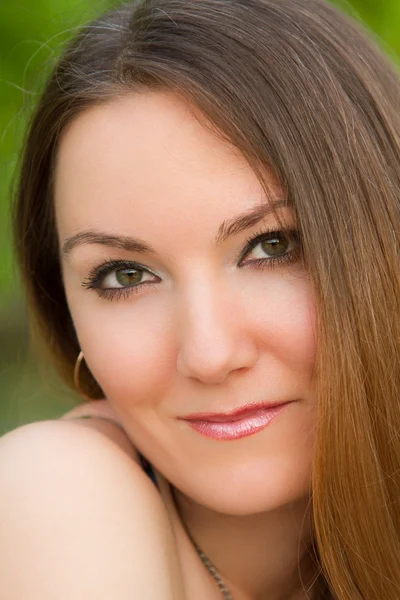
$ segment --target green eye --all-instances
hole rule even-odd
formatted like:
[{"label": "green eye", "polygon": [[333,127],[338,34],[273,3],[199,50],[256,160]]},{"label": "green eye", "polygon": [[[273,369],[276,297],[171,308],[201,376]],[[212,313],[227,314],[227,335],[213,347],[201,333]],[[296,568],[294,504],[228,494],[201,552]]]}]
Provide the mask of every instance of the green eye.
[{"label": "green eye", "polygon": [[258,234],[247,240],[248,244],[242,256],[241,266],[248,265],[263,265],[263,268],[267,266],[272,267],[285,264],[296,261],[300,253],[300,240],[297,230],[280,231],[276,230]]},{"label": "green eye", "polygon": [[145,287],[152,287],[161,281],[158,276],[139,264],[127,262],[121,259],[115,260],[107,261],[91,270],[88,277],[82,281],[83,287],[94,290],[100,297],[111,300],[116,299],[127,298],[133,294],[137,294],[142,293]]},{"label": "green eye", "polygon": [[115,278],[118,283],[123,287],[128,287],[137,284],[141,282],[143,276],[143,272],[133,269],[120,269],[115,271]]},{"label": "green eye", "polygon": [[284,254],[288,251],[289,246],[289,242],[287,238],[282,235],[275,234],[270,237],[266,239],[264,239],[261,243],[262,250],[267,254],[271,256],[278,256]]}]

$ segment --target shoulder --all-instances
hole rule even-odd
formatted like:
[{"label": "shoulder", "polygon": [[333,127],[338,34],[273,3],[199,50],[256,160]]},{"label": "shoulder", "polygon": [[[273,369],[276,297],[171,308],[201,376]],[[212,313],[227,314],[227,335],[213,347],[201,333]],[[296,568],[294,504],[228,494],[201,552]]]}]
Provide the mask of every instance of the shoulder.
[{"label": "shoulder", "polygon": [[173,534],[166,511],[155,487],[136,462],[110,439],[97,431],[68,421],[44,421],[23,426],[0,438],[0,520],[2,524],[0,535],[0,597],[12,600],[23,597],[45,600],[56,597],[60,600],[87,597],[124,599],[130,597],[149,599],[183,600],[180,568]]},{"label": "shoulder", "polygon": [[[0,466],[2,474],[6,473],[10,476],[16,469],[31,472],[36,477],[51,471],[57,478],[62,469],[65,478],[68,474],[77,478],[83,473],[84,469],[90,466],[90,471],[98,474],[118,476],[121,469],[129,470],[132,474],[137,474],[136,480],[138,485],[145,480],[136,461],[131,461],[131,455],[127,452],[121,452],[120,438],[126,439],[126,435],[121,431],[116,432],[118,426],[91,418],[92,423],[73,419],[74,420],[50,420],[31,423],[17,428],[0,437]],[[138,452],[132,446],[135,457]],[[8,469],[7,465],[12,465],[14,470]]]}]

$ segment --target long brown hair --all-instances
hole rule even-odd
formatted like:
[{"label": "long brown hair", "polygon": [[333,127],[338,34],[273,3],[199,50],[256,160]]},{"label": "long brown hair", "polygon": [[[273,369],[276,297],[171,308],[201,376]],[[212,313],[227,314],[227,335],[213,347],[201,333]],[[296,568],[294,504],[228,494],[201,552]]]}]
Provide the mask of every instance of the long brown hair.
[{"label": "long brown hair", "polygon": [[[79,347],[63,290],[52,194],[53,167],[59,141],[67,124],[87,107],[142,88],[168,88],[183,94],[198,106],[217,132],[239,148],[262,181],[267,167],[277,174],[297,215],[305,259],[315,291],[318,310],[318,411],[312,493],[316,554],[328,590],[320,596],[349,600],[398,600],[400,596],[400,312],[399,247],[400,225],[400,85],[394,68],[358,25],[321,0],[138,0],[109,13],[81,29],[56,66],[35,112],[27,138],[15,211],[15,241],[32,315],[65,381],[72,385],[72,374]],[[82,383],[95,399],[103,394],[87,371]]]}]

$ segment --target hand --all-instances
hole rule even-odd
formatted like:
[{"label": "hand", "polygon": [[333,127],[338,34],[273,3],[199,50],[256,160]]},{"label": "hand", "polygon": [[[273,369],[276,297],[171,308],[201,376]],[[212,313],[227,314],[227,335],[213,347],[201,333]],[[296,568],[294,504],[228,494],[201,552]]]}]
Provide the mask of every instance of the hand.
[{"label": "hand", "polygon": [[122,426],[119,418],[107,399],[102,400],[97,400],[86,402],[74,408],[60,417],[61,420],[65,420],[77,418],[85,416],[92,417],[102,417],[114,422],[118,425]]},{"label": "hand", "polygon": [[[73,421],[75,418],[79,424],[95,430],[114,442],[117,445],[132,459],[140,465],[141,463],[138,453],[132,441],[126,433],[118,416],[107,400],[94,400],[96,401],[85,402],[60,417],[61,420],[68,420]],[[113,426],[110,422],[118,426],[118,430]],[[80,420],[81,417],[87,417],[89,418]]]}]

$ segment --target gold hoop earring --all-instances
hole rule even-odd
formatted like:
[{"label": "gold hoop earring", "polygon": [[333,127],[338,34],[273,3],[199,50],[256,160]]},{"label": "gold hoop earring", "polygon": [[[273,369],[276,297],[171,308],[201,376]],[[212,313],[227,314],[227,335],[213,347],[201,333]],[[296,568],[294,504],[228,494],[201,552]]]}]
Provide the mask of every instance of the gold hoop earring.
[{"label": "gold hoop earring", "polygon": [[74,369],[74,384],[75,388],[79,394],[85,398],[86,400],[91,401],[92,399],[84,393],[80,385],[79,378],[79,374],[80,368],[82,361],[84,358],[84,354],[82,350],[81,350],[76,361]]}]

